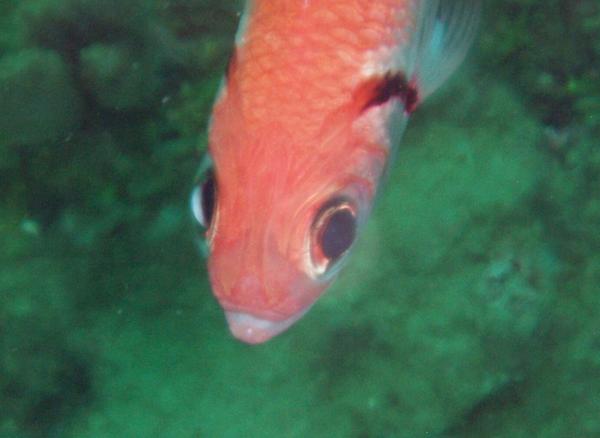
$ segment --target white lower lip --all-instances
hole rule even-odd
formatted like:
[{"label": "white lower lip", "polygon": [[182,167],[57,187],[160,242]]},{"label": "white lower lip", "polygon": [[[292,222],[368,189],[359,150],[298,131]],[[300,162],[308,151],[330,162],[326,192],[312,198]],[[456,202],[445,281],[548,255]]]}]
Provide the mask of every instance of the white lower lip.
[{"label": "white lower lip", "polygon": [[298,313],[287,319],[280,321],[275,321],[259,318],[247,313],[231,311],[226,311],[225,314],[230,330],[233,336],[241,341],[251,344],[255,344],[262,343],[281,333],[291,326],[295,322],[305,314],[308,309]]}]

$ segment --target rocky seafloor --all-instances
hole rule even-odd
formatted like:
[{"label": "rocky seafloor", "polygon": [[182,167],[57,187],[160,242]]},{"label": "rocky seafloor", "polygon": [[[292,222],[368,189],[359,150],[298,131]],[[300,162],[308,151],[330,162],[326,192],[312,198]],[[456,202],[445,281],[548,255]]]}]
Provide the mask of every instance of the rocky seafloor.
[{"label": "rocky seafloor", "polygon": [[203,260],[196,249],[187,198],[206,142],[207,116],[231,47],[241,4],[206,0],[145,1],[141,0],[7,0],[0,2],[0,408],[0,438],[75,437],[441,437],[600,437],[600,5],[596,0],[539,2],[526,0],[487,1],[477,42],[463,68],[414,115],[368,226],[352,258],[332,290],[290,331],[265,345],[247,346],[232,340],[210,291]]}]

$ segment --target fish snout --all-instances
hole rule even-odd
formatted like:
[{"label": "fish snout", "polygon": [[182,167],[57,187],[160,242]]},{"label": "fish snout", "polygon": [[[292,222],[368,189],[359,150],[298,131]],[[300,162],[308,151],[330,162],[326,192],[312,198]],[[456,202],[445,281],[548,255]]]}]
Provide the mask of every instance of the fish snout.
[{"label": "fish snout", "polygon": [[251,344],[255,344],[262,343],[283,332],[301,317],[306,312],[299,312],[291,317],[281,321],[275,321],[254,316],[248,313],[232,311],[226,311],[225,314],[229,328],[233,336],[239,340]]},{"label": "fish snout", "polygon": [[209,268],[214,293],[224,311],[231,332],[234,337],[241,341],[252,344],[262,343],[280,334],[286,330],[305,314],[323,290],[324,285],[316,284],[303,273],[282,264],[277,265],[278,269],[269,270],[268,275],[260,276],[256,274],[257,269],[246,269],[242,272],[233,264],[211,264]]},{"label": "fish snout", "polygon": [[[292,325],[301,315],[293,315],[290,317],[282,320],[269,318],[264,315],[259,315],[261,310],[268,308],[268,292],[262,282],[256,276],[247,274],[242,276],[235,281],[231,290],[231,294],[236,298],[237,302],[242,303],[249,310],[226,310],[225,313],[230,330],[234,337],[246,343],[255,344],[264,342],[284,331]],[[258,313],[256,314],[250,309],[255,309]]]}]

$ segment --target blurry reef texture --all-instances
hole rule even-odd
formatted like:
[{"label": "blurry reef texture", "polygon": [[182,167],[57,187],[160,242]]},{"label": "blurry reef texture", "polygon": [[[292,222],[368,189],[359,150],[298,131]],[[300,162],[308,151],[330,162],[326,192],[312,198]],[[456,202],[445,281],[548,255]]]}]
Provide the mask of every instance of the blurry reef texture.
[{"label": "blurry reef texture", "polygon": [[596,0],[488,0],[480,38],[463,70],[414,116],[370,224],[335,288],[290,332],[263,346],[249,347],[230,340],[220,311],[211,297],[203,265],[195,249],[187,201],[197,164],[206,146],[207,119],[232,43],[242,3],[211,0],[29,0],[0,0],[0,318],[0,438],[75,437],[440,437],[600,437],[600,69],[600,3]]},{"label": "blurry reef texture", "polygon": [[[205,146],[205,132],[208,112],[232,43],[239,5],[217,1],[179,2],[59,0],[19,1],[0,1],[0,191],[0,234],[2,267],[0,271],[0,437],[68,436],[72,418],[86,414],[99,394],[94,383],[101,367],[106,365],[90,332],[99,314],[117,315],[129,299],[141,303],[146,314],[170,307],[183,283],[175,278],[185,270],[198,290],[203,284],[202,272],[193,245],[194,234],[188,223],[187,198],[199,158]],[[193,298],[204,295],[195,290]]]},{"label": "blurry reef texture", "polygon": [[499,1],[495,0],[488,3],[486,30],[480,39],[481,59],[488,66],[496,67],[515,84],[518,91],[523,94],[530,107],[543,122],[558,129],[573,129],[573,124],[584,124],[600,131],[600,103],[598,99],[600,92],[600,2],[585,0],[578,1],[550,0],[541,3],[535,0],[513,0]]},{"label": "blurry reef texture", "polygon": [[81,102],[72,84],[68,68],[59,55],[53,51],[38,49],[25,49],[13,55],[7,55],[0,59],[0,82],[3,86],[0,90],[0,102],[10,111],[3,111],[0,128],[3,142],[15,144],[34,145],[63,138],[71,131],[78,128],[80,122]]}]

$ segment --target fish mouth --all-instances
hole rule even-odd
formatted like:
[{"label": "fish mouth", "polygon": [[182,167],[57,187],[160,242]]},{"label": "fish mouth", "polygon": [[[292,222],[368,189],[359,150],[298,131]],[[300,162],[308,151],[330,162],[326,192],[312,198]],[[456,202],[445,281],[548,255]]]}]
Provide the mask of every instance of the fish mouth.
[{"label": "fish mouth", "polygon": [[306,310],[299,312],[288,318],[280,321],[275,321],[257,317],[248,313],[233,311],[226,311],[225,314],[230,331],[234,337],[243,342],[250,344],[256,344],[263,343],[286,330],[306,313]]}]

